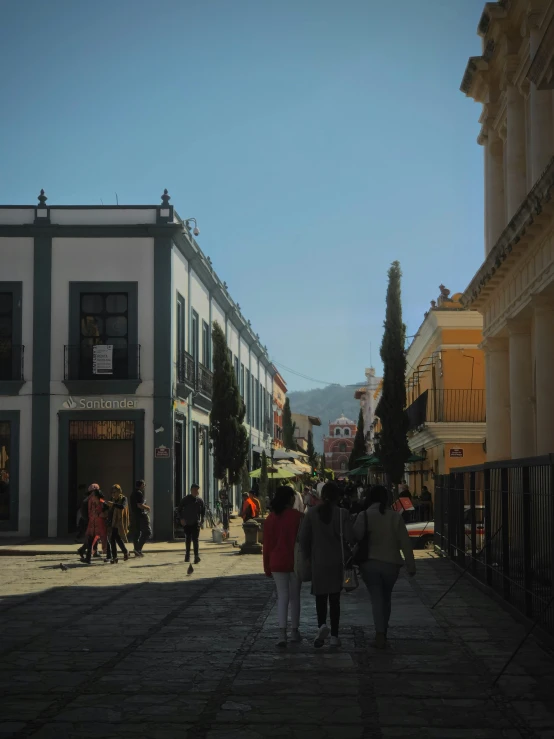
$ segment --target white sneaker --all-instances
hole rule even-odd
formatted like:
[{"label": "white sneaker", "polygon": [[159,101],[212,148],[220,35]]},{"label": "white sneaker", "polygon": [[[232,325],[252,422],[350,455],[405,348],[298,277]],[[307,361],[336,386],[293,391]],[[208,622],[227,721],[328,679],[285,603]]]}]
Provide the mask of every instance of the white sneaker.
[{"label": "white sneaker", "polygon": [[329,627],[325,624],[320,627],[317,635],[314,641],[314,648],[320,648],[324,646],[325,641],[329,635],[330,631]]},{"label": "white sneaker", "polygon": [[339,637],[335,636],[331,636],[330,642],[330,646],[333,647],[340,647],[341,645],[341,641]]},{"label": "white sneaker", "polygon": [[298,629],[292,629],[291,632],[290,639],[291,643],[298,643],[302,642],[302,636],[299,631]]}]

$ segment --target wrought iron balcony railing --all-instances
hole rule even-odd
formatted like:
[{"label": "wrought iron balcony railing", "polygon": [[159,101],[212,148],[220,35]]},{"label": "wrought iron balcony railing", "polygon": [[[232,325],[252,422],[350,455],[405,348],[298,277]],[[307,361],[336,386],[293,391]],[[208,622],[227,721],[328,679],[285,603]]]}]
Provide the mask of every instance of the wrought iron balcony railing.
[{"label": "wrought iron balcony railing", "polygon": [[196,371],[194,358],[187,352],[183,350],[177,352],[177,383],[186,384],[191,388],[195,388]]},{"label": "wrought iron balcony railing", "polygon": [[199,363],[198,365],[197,384],[197,390],[206,396],[210,398],[212,397],[213,389],[213,373],[209,370],[203,365]]},{"label": "wrought iron balcony railing", "polygon": [[409,420],[409,428],[414,429],[426,422],[442,422],[446,423],[457,422],[486,422],[486,397],[484,389],[436,389],[424,391],[406,410]]},{"label": "wrought iron balcony railing", "polygon": [[24,345],[13,345],[10,340],[0,339],[0,381],[24,381]]},{"label": "wrought iron balcony railing", "polygon": [[140,345],[113,344],[111,350],[107,349],[100,354],[99,350],[95,350],[93,344],[74,345],[66,345],[64,349],[64,380],[71,380],[140,380]]}]

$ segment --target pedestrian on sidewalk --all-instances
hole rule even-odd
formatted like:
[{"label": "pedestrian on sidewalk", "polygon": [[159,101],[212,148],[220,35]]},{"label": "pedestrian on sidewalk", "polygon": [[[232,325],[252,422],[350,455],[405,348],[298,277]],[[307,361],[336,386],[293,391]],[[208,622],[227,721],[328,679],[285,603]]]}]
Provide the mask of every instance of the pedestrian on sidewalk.
[{"label": "pedestrian on sidewalk", "polygon": [[135,556],[140,557],[144,556],[142,549],[147,540],[149,540],[152,534],[149,515],[150,507],[146,504],[145,493],[146,485],[144,480],[138,480],[135,484],[135,488],[130,497],[130,505],[129,510],[133,544]]},{"label": "pedestrian on sidewalk", "polygon": [[80,501],[77,513],[77,529],[75,539],[75,543],[78,543],[84,540],[86,530],[88,523],[88,513],[86,503],[89,495],[85,484],[80,484],[78,487],[78,498]]},{"label": "pedestrian on sidewalk", "polygon": [[114,484],[111,489],[112,502],[107,505],[110,505],[108,520],[109,538],[111,546],[112,564],[118,563],[118,545],[124,555],[124,561],[129,560],[129,553],[125,545],[128,540],[127,535],[129,528],[129,513],[127,499],[123,493],[120,484]]},{"label": "pedestrian on sidewalk", "polygon": [[203,500],[199,497],[200,489],[198,484],[195,483],[191,485],[190,494],[184,497],[181,501],[178,508],[180,520],[184,530],[186,551],[185,556],[185,562],[190,562],[190,556],[191,544],[193,545],[194,553],[194,564],[198,564],[201,561],[199,555],[199,532],[204,523],[205,507]]},{"label": "pedestrian on sidewalk", "polygon": [[[417,573],[412,545],[402,516],[388,507],[388,491],[382,486],[374,486],[369,493],[369,507],[358,515],[354,525],[354,537],[361,542],[367,532],[369,543],[369,559],[360,565],[361,574],[370,596],[376,633],[375,646],[380,649],[385,648],[391,609],[392,592],[402,566],[405,562],[410,577]],[[403,560],[401,550],[405,556]]]},{"label": "pedestrian on sidewalk", "polygon": [[287,646],[287,623],[290,604],[291,634],[291,641],[298,643],[302,640],[299,630],[301,581],[294,572],[294,551],[299,529],[303,515],[294,506],[296,495],[294,489],[288,486],[279,486],[271,503],[271,512],[264,523],[263,563],[266,576],[273,577],[277,592],[277,601],[279,636],[277,647],[283,648]]},{"label": "pedestrian on sidewalk", "polygon": [[244,522],[257,517],[261,514],[261,508],[260,503],[252,489],[248,494],[243,494],[243,504],[241,514],[241,516]]},{"label": "pedestrian on sidewalk", "polygon": [[99,539],[102,544],[103,553],[107,561],[111,560],[110,550],[107,533],[107,521],[108,509],[98,484],[95,483],[90,486],[89,490],[92,488],[88,501],[88,524],[86,534],[87,539],[86,550],[84,560],[87,564],[91,564],[92,551],[95,544]]},{"label": "pedestrian on sidewalk", "polygon": [[312,573],[312,593],[316,599],[316,609],[318,624],[318,632],[313,646],[321,649],[330,633],[327,624],[327,611],[329,603],[331,634],[331,646],[340,647],[339,631],[340,613],[340,596],[343,584],[344,538],[348,542],[353,540],[350,521],[347,510],[337,507],[342,491],[335,482],[327,482],[321,490],[322,503],[309,509],[303,521],[300,533],[300,546],[304,556],[311,561]]}]

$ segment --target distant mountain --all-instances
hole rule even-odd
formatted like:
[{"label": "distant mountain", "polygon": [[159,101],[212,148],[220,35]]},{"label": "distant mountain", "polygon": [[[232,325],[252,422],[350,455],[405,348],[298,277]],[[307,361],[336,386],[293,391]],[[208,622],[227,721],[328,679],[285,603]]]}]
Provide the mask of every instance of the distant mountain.
[{"label": "distant mountain", "polygon": [[328,424],[343,414],[357,423],[360,406],[359,401],[354,398],[355,387],[348,387],[333,385],[321,389],[291,392],[287,393],[290,403],[292,412],[307,414],[319,417],[322,423],[321,427],[314,427],[314,447],[319,454],[323,451],[323,436],[328,434]]}]

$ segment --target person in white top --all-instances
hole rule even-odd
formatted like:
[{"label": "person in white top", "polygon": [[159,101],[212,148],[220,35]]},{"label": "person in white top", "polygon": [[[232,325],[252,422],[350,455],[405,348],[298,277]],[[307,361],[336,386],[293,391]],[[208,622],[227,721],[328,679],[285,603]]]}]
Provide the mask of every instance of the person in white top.
[{"label": "person in white top", "polygon": [[325,484],[325,480],[321,478],[316,487],[317,493],[318,496],[321,497],[321,495],[323,488]]},{"label": "person in white top", "polygon": [[305,511],[305,507],[304,502],[302,496],[299,492],[295,491],[295,497],[294,502],[292,507],[293,509],[298,511],[303,514]]},{"label": "person in white top", "polygon": [[[366,530],[369,538],[368,559],[360,565],[361,574],[370,596],[376,633],[375,646],[379,648],[385,648],[390,617],[392,592],[402,566],[406,564],[409,575],[413,577],[416,573],[415,561],[412,545],[402,516],[388,508],[388,491],[382,486],[374,486],[369,493],[369,508],[359,514],[354,525],[354,536],[359,542],[364,538]],[[403,560],[401,551],[405,555]]]}]

